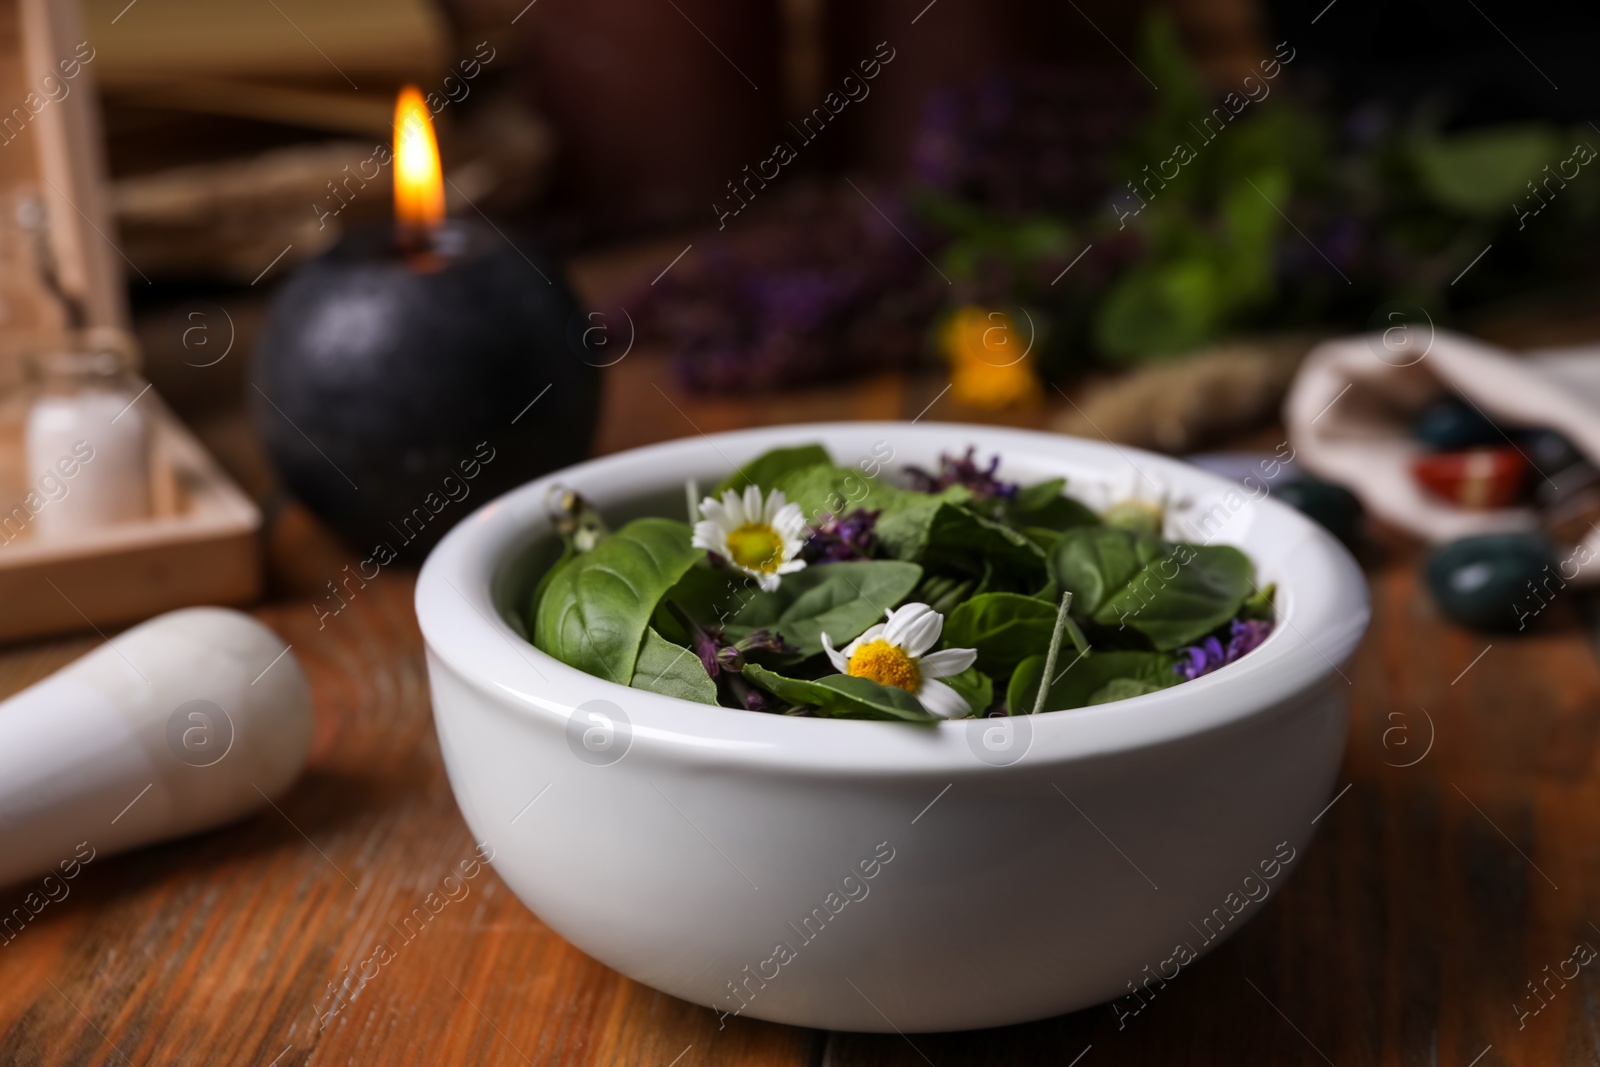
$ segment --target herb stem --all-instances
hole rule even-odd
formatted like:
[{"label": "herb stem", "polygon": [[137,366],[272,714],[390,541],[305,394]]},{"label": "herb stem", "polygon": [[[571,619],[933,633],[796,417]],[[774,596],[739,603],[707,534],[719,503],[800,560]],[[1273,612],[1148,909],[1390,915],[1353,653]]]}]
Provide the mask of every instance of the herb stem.
[{"label": "herb stem", "polygon": [[691,478],[686,481],[685,486],[688,520],[691,527],[699,521],[699,489],[697,480]]},{"label": "herb stem", "polygon": [[[1068,615],[1073,593],[1069,590],[1063,593],[1052,635],[1047,651],[1039,689],[1034,704],[1032,715],[1043,712],[1050,684],[1053,678],[1061,643],[1069,621]],[[1082,633],[1074,626],[1074,645],[1078,648],[1080,657],[1083,653],[1083,647],[1077,643],[1082,640]]]}]

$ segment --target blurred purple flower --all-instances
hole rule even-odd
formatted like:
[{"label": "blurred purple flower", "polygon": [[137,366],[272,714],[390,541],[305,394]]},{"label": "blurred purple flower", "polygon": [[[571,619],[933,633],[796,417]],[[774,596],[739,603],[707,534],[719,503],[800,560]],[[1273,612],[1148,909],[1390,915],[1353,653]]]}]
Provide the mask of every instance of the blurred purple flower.
[{"label": "blurred purple flower", "polygon": [[1245,619],[1235,618],[1230,625],[1230,632],[1226,646],[1216,636],[1208,636],[1198,645],[1178,649],[1179,658],[1173,669],[1187,680],[1193,680],[1236,660],[1259,646],[1274,629],[1273,620]]},{"label": "blurred purple flower", "polygon": [[914,488],[922,492],[936,493],[953,485],[962,485],[971,491],[976,498],[982,500],[1014,498],[1019,488],[1017,483],[1004,482],[994,476],[1000,462],[999,454],[993,456],[986,467],[980,467],[974,459],[975,447],[969,447],[963,457],[956,459],[941,453],[939,472],[933,474],[915,466],[907,469]]},{"label": "blurred purple flower", "polygon": [[838,517],[826,512],[810,527],[811,534],[799,554],[807,563],[818,564],[870,559],[877,544],[875,524],[881,512],[859,508]]},{"label": "blurred purple flower", "polygon": [[[732,393],[781,389],[816,382],[834,383],[866,372],[906,369],[921,351],[927,322],[947,296],[942,280],[896,232],[895,227],[921,243],[932,239],[919,229],[903,196],[868,186],[871,205],[845,184],[836,190],[795,190],[793,195],[753,205],[749,216],[709,241],[663,280],[637,294],[640,338],[670,346],[680,381],[697,392]],[[874,205],[894,222],[887,227]]]}]

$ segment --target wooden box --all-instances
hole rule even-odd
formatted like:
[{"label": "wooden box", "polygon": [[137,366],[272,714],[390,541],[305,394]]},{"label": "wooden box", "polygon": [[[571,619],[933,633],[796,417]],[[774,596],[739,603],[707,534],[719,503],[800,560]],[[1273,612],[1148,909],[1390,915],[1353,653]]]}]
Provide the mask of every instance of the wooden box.
[{"label": "wooden box", "polygon": [[[128,331],[124,263],[110,216],[92,59],[75,0],[0,0],[0,395],[13,395],[23,378],[20,354],[71,324]],[[137,401],[152,430],[152,516],[65,542],[36,540],[29,523],[0,525],[0,641],[91,628],[102,631],[184,605],[248,602],[260,593],[259,511],[151,390]],[[30,484],[17,420],[0,420],[0,516],[13,514]],[[18,209],[42,209],[43,226],[20,223]]]}]

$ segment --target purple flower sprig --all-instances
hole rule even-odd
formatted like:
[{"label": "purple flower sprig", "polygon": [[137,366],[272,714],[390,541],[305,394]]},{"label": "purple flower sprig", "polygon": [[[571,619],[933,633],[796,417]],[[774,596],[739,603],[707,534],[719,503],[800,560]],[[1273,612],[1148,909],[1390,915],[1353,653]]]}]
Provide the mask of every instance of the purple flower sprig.
[{"label": "purple flower sprig", "polygon": [[728,643],[720,626],[703,628],[695,626],[691,632],[692,646],[708,673],[714,680],[724,675],[739,675],[749,654],[754,652],[793,653],[799,650],[787,644],[780,635],[764,630],[759,630],[737,641]]},{"label": "purple flower sprig", "polygon": [[800,557],[809,564],[818,564],[871,559],[878,544],[874,525],[882,511],[858,508],[853,511],[837,516],[827,512],[821,515],[818,522],[810,525],[810,535],[801,550]]},{"label": "purple flower sprig", "polygon": [[995,475],[1001,459],[997,453],[984,468],[975,461],[975,447],[969,447],[960,459],[941,453],[938,473],[934,474],[917,467],[906,468],[913,487],[922,492],[937,493],[953,485],[960,485],[968,489],[978,500],[1013,499],[1019,491],[1018,483],[1001,481]]},{"label": "purple flower sprig", "polygon": [[1230,625],[1230,632],[1226,645],[1215,636],[1208,636],[1198,645],[1183,647],[1178,650],[1179,658],[1173,670],[1188,682],[1238,659],[1259,646],[1271,634],[1275,624],[1270,620],[1234,618]]},{"label": "purple flower sprig", "polygon": [[669,611],[690,635],[689,647],[696,655],[722,695],[732,699],[734,705],[751,711],[778,712],[784,710],[781,702],[745,682],[741,672],[749,654],[759,652],[791,654],[801,651],[785,642],[781,635],[762,629],[736,641],[728,641],[721,625],[702,626],[691,619],[675,601],[667,600]]}]

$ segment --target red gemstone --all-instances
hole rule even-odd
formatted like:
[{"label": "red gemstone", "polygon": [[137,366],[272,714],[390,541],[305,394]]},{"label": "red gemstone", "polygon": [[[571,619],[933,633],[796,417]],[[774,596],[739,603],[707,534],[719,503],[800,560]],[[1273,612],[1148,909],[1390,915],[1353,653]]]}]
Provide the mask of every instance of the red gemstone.
[{"label": "red gemstone", "polygon": [[1527,462],[1514,446],[1499,446],[1419,455],[1413,462],[1412,471],[1417,481],[1431,493],[1464,508],[1483,510],[1507,507],[1519,502],[1527,473]]}]

